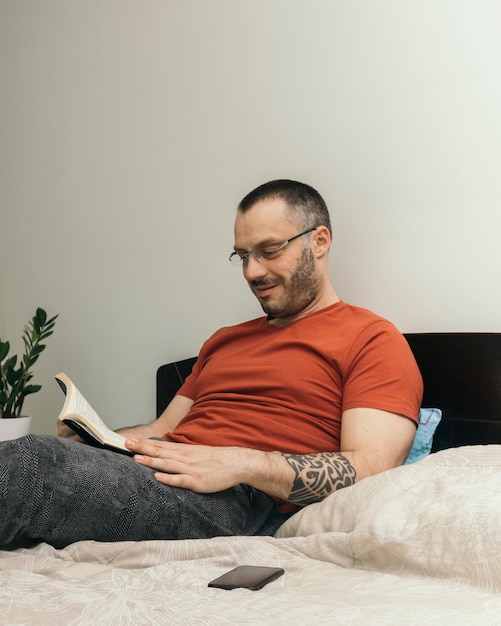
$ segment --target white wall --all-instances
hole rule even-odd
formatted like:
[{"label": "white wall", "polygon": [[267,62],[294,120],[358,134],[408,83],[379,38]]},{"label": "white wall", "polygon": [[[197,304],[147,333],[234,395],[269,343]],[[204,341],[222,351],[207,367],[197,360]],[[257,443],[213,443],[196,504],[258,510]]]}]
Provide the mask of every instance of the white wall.
[{"label": "white wall", "polygon": [[501,226],[501,37],[501,4],[495,0],[97,0],[0,0],[0,214],[0,334],[19,345],[22,327],[38,305],[61,318],[34,375],[44,387],[25,407],[36,416],[35,432],[55,432],[54,419],[63,401],[51,375],[62,369],[70,375],[111,426],[148,421],[154,418],[154,373],[159,364],[196,353],[203,339],[216,328],[261,314],[239,273],[225,261],[231,249],[234,206],[255,185],[278,176],[296,178],[316,186],[330,205],[336,237],[331,261],[337,290],[346,301],[366,306],[393,320],[404,331],[501,331],[500,251],[498,243]]}]

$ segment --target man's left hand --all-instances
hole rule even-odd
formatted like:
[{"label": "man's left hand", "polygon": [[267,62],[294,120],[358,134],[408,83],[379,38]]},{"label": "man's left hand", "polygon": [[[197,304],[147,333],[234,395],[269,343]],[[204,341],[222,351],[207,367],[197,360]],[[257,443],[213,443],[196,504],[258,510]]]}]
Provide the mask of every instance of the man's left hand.
[{"label": "man's left hand", "polygon": [[155,470],[155,478],[160,482],[170,486],[188,489],[201,493],[211,493],[221,491],[244,482],[248,482],[248,467],[251,455],[266,454],[261,452],[238,447],[214,447],[210,446],[182,444],[156,440],[129,438],[126,443],[126,447],[135,453],[134,460],[140,464]]}]

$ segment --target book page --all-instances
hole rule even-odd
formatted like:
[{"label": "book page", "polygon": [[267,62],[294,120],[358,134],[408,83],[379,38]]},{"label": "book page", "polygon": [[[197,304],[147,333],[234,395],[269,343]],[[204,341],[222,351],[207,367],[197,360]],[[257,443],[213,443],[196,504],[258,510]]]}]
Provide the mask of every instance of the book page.
[{"label": "book page", "polygon": [[95,426],[96,426],[98,431],[104,432],[110,430],[82,394],[79,391],[73,383],[71,398],[69,405],[65,408],[67,413],[74,413],[83,417]]}]

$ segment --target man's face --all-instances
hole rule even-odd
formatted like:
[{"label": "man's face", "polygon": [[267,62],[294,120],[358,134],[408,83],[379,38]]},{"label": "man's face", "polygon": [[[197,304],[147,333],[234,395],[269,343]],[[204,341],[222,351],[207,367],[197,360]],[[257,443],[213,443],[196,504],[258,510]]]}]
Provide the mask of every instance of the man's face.
[{"label": "man's face", "polygon": [[[273,318],[286,318],[293,317],[307,310],[320,295],[322,283],[309,242],[311,232],[291,242],[272,259],[267,259],[262,256],[257,260],[253,254],[249,254],[243,266],[243,273],[252,291],[259,301],[266,314]],[[272,249],[279,246],[285,241],[299,234],[301,230],[290,220],[285,202],[280,199],[270,199],[258,203],[244,213],[239,212],[235,224],[235,250],[239,252],[247,252],[251,250]]]}]

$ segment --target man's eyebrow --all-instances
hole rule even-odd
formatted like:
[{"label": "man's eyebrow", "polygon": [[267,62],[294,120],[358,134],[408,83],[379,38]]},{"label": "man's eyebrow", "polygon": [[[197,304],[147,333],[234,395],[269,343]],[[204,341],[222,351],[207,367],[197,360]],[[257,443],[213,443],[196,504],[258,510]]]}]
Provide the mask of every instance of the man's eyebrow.
[{"label": "man's eyebrow", "polygon": [[[266,247],[273,246],[277,246],[281,244],[283,240],[277,240],[275,236],[274,238],[269,238],[262,241],[254,247],[253,246],[252,250],[258,250]],[[242,252],[240,253],[248,252],[248,250],[246,250],[237,246],[234,246],[234,250],[237,252]]]}]

